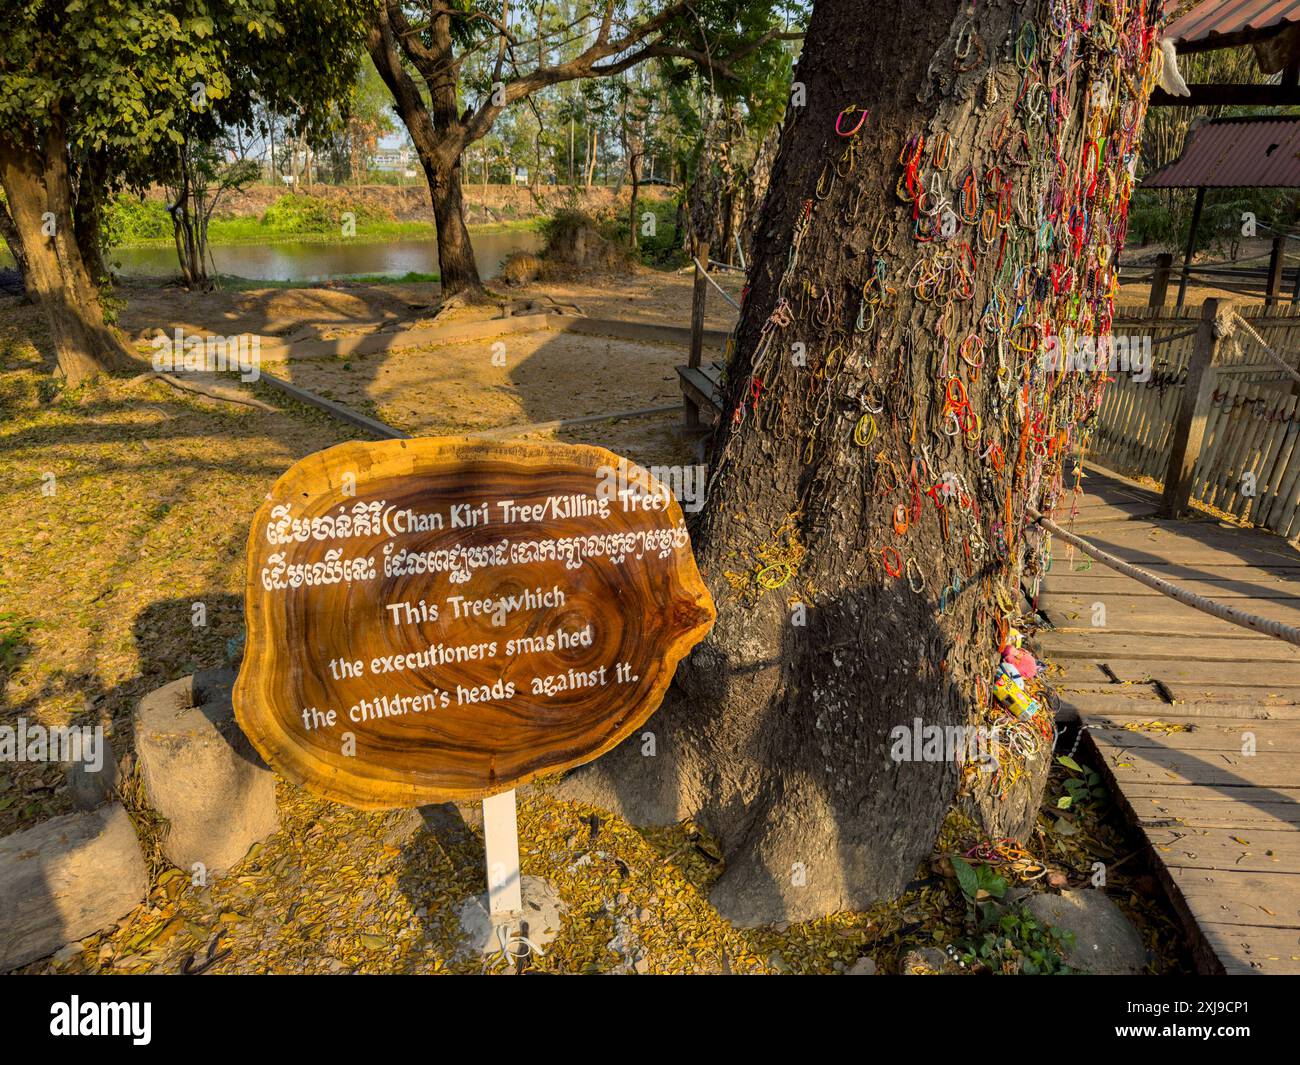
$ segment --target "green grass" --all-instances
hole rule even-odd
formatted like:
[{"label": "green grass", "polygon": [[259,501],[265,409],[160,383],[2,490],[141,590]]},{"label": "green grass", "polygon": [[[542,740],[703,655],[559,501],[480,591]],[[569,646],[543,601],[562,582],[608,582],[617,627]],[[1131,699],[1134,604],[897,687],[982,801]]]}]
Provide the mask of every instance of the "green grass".
[{"label": "green grass", "polygon": [[[265,289],[284,289],[315,288],[330,282],[307,280],[278,280],[245,278],[237,275],[220,274],[215,278],[218,289],[229,291],[245,291]],[[431,282],[440,282],[440,274],[411,271],[401,276],[391,276],[375,274],[359,275],[344,275],[332,278],[331,282],[346,281],[380,285]]]},{"label": "green grass", "polygon": [[[213,218],[208,229],[210,246],[288,243],[331,243],[431,239],[435,232],[432,222],[394,219],[361,203],[330,201],[311,196],[285,196],[271,204],[261,217]],[[171,247],[173,240],[171,221],[162,202],[118,195],[109,206],[105,221],[110,243],[116,248],[148,248]],[[471,232],[492,233],[536,230],[543,221],[539,218],[470,226]],[[343,235],[343,214],[351,213],[356,235]]]}]

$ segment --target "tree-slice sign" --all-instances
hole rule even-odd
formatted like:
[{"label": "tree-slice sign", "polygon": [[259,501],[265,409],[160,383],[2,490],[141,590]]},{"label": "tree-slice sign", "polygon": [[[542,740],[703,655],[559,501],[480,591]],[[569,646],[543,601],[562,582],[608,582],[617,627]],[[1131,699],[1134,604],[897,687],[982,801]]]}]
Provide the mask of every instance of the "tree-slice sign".
[{"label": "tree-slice sign", "polygon": [[659,705],[681,658],[707,633],[715,617],[713,602],[697,571],[679,503],[650,473],[603,449],[583,446],[483,442],[461,439],[417,439],[340,445],[301,459],[280,478],[252,522],[246,588],[247,647],[234,694],[239,725],[274,769],[322,796],[367,809],[484,798],[544,773],[575,766],[599,756],[643,724]]}]

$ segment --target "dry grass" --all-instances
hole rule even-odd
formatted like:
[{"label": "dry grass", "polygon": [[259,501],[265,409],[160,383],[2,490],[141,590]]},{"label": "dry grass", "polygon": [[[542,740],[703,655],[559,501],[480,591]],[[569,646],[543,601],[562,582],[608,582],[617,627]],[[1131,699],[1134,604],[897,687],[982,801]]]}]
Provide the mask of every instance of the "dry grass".
[{"label": "dry grass", "polygon": [[[314,411],[295,406],[273,413],[208,404],[155,383],[114,380],[65,394],[54,390],[34,347],[46,342],[37,314],[5,298],[0,303],[0,634],[0,719],[106,725],[119,756],[131,753],[131,713],[142,694],[197,669],[222,665],[242,631],[240,584],[248,520],[274,479],[298,457],[349,437],[351,431]],[[156,832],[133,793],[126,796],[153,860],[150,897],[116,927],[84,939],[74,957],[29,965],[29,971],[174,972],[213,956],[215,972],[478,972],[483,962],[457,954],[455,912],[466,895],[483,890],[482,845],[476,830],[431,831],[414,812],[365,813],[320,800],[282,782],[278,795],[282,827],[225,877],[203,886],[157,859]],[[521,801],[522,871],[551,879],[568,906],[562,933],[535,968],[552,972],[833,972],[869,952],[889,972],[908,946],[951,943],[966,913],[953,881],[926,870],[903,898],[867,913],[842,913],[794,927],[739,932],[708,904],[708,889],[722,868],[712,843],[689,824],[649,831],[549,797],[543,787]],[[0,835],[71,810],[57,766],[0,764]],[[672,418],[587,426],[562,438],[604,443],[643,461],[661,461],[674,440]],[[1102,825],[1053,846],[1052,864],[1085,877],[1092,855],[1118,850],[1114,829]],[[457,374],[448,373],[421,395],[423,409],[452,411]],[[1145,924],[1153,945],[1172,937],[1156,911]],[[195,604],[205,605],[205,624],[195,626]]]}]

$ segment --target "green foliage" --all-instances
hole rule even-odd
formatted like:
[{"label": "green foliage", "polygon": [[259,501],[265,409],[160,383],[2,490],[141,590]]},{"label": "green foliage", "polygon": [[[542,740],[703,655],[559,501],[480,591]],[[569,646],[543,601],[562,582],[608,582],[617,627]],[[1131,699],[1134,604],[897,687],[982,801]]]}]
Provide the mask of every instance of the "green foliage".
[{"label": "green foliage", "polygon": [[174,163],[174,146],[197,140],[212,141],[223,126],[251,126],[257,105],[294,116],[298,127],[326,124],[355,81],[362,31],[374,0],[21,0],[14,12],[6,11],[5,37],[0,43],[0,131],[39,140],[55,118],[61,119],[73,151],[106,150],[114,177],[139,186],[158,179],[160,171]]},{"label": "green foliage", "polygon": [[1078,810],[1091,804],[1108,798],[1108,793],[1098,773],[1094,770],[1082,766],[1071,757],[1062,755],[1057,757],[1057,763],[1070,773],[1060,782],[1064,793],[1058,796],[1055,806],[1061,810]]},{"label": "green foliage", "polygon": [[597,224],[593,218],[581,210],[571,207],[562,207],[549,217],[543,220],[539,228],[542,235],[544,248],[549,249],[562,245],[572,239],[572,235],[584,227],[589,228]]},{"label": "green foliage", "polygon": [[989,865],[985,863],[975,866],[961,857],[953,856],[951,860],[961,889],[968,902],[972,905],[987,898],[1000,899],[1006,894],[1007,882]]},{"label": "green foliage", "polygon": [[343,225],[345,214],[352,213],[358,227],[367,223],[392,220],[387,214],[375,211],[363,204],[344,201],[331,201],[308,195],[285,195],[273,202],[263,214],[260,220],[261,228],[273,234],[334,233]]},{"label": "green foliage", "polygon": [[950,858],[958,884],[968,907],[967,936],[956,941],[953,948],[958,961],[973,971],[1009,975],[1020,974],[1029,975],[1063,973],[1071,971],[1064,965],[1063,956],[1072,944],[1072,937],[1067,932],[1064,939],[1053,929],[1044,927],[1019,903],[1003,904],[1009,883],[988,863],[975,864],[955,855]]},{"label": "green foliage", "polygon": [[[1227,255],[1234,254],[1242,238],[1243,212],[1249,212],[1257,218],[1259,237],[1266,239],[1274,235],[1274,231],[1292,228],[1297,217],[1293,191],[1282,189],[1217,189],[1208,191],[1197,233],[1197,251],[1211,250]],[[1189,234],[1195,193],[1191,190],[1137,189],[1130,201],[1127,244],[1158,244],[1169,250],[1180,251],[1185,248]]]},{"label": "green foliage", "polygon": [[[648,212],[654,215],[654,235],[646,235],[643,231],[639,232],[637,252],[645,265],[660,267],[675,267],[683,265],[688,261],[682,246],[682,235],[676,231],[678,197],[666,200],[639,199],[637,224],[640,231],[644,215]],[[626,213],[621,213],[610,227],[608,235],[617,242],[627,244],[629,219]]]},{"label": "green foliage", "polygon": [[107,243],[112,247],[172,238],[173,231],[172,220],[161,200],[146,199],[127,194],[118,194],[106,204],[104,212],[104,224]]},{"label": "green foliage", "polygon": [[990,972],[994,975],[1063,975],[1073,972],[1065,963],[1064,956],[1073,945],[1073,934],[1042,925],[1021,905],[1002,907],[990,905],[983,908],[974,935],[955,944],[958,960],[971,969]]}]

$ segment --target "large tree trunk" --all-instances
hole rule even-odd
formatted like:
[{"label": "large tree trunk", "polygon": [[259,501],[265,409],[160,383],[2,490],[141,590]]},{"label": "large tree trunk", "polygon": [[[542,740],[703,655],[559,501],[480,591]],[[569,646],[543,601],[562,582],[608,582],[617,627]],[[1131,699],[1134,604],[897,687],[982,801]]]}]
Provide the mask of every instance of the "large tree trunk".
[{"label": "large tree trunk", "polygon": [[94,375],[123,367],[131,361],[116,331],[105,323],[98,291],[85,267],[75,237],[71,207],[72,191],[68,168],[66,143],[58,116],[50,116],[42,147],[31,140],[0,139],[0,176],[27,265],[29,291],[33,291],[49,322],[59,370],[73,386]]},{"label": "large tree trunk", "polygon": [[436,227],[441,292],[444,299],[458,295],[474,299],[482,298],[484,293],[464,215],[461,168],[459,160],[448,168],[425,162],[422,156],[431,195]]},{"label": "large tree trunk", "polygon": [[382,79],[394,96],[396,111],[408,131],[425,173],[435,218],[441,291],[444,301],[455,296],[475,300],[486,298],[475,260],[463,210],[461,157],[466,147],[466,130],[458,115],[458,65],[452,62],[453,52],[449,13],[443,12],[433,19],[429,29],[429,54],[437,58],[440,72],[436,83],[429,86],[431,103],[427,106],[409,75],[403,69],[400,49],[386,4],[379,4],[367,31],[366,46]]},{"label": "large tree trunk", "polygon": [[[988,774],[964,772],[953,760],[893,761],[892,729],[1008,722],[984,689],[998,663],[998,636],[1042,554],[1028,509],[1052,510],[1075,429],[1095,411],[1099,373],[1045,374],[1028,329],[1108,334],[1114,269],[1132,182],[1129,166],[1149,93],[1154,37],[1143,5],[1130,3],[1117,37],[1067,24],[1073,50],[1042,20],[1046,5],[980,4],[971,22],[964,4],[817,0],[795,79],[807,87],[807,104],[788,115],[763,212],[733,361],[727,372],[727,413],[714,436],[709,500],[693,536],[696,557],[718,603],[717,627],[680,668],[675,692],[648,727],[658,735],[657,757],[642,757],[643,743],[627,743],[565,781],[563,794],[612,808],[643,824],[693,818],[719,838],[727,863],[711,899],[732,921],[755,924],[865,907],[900,892],[934,844],[941,822],[958,796],[989,835],[1018,835],[1032,825],[1050,755],[1045,744],[1016,787],[1000,800]],[[940,196],[967,215],[950,238],[925,232]],[[1034,24],[1035,41],[1014,59],[1021,18]],[[963,176],[970,165],[981,200],[962,202]],[[971,405],[953,414],[945,398],[963,389]],[[909,26],[905,47],[879,26]],[[1111,80],[1105,107],[1095,77]],[[919,167],[907,167],[922,134]],[[1100,144],[1096,181],[1088,159]]]}]

